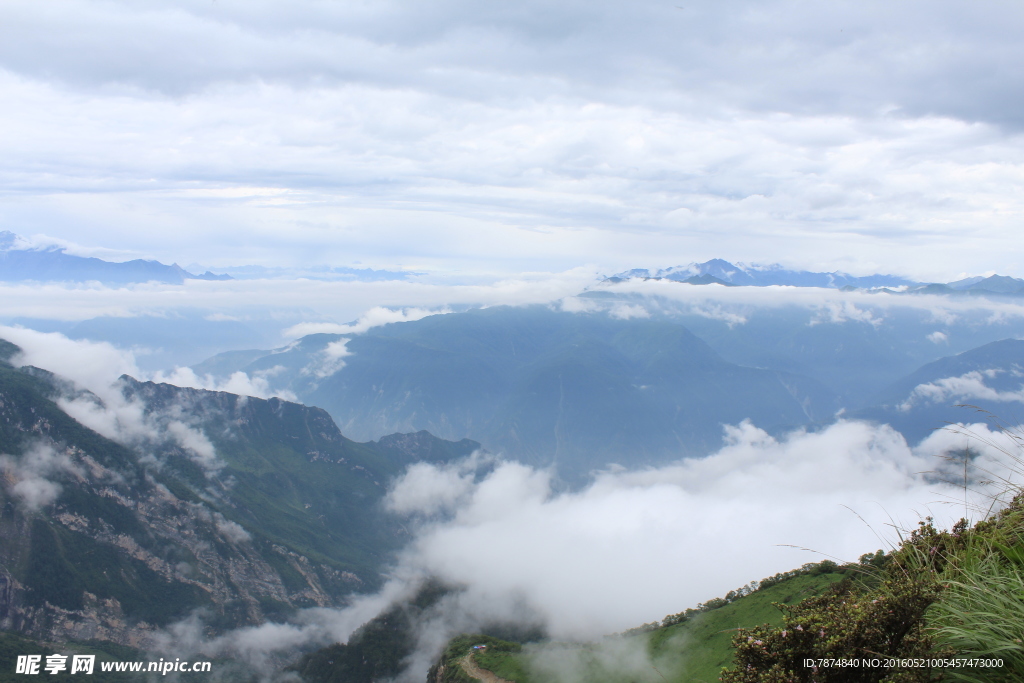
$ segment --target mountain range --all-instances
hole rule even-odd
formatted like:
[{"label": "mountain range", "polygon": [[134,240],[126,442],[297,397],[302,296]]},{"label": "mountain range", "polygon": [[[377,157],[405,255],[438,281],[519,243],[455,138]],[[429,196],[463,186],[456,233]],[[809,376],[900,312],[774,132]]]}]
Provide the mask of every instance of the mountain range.
[{"label": "mountain range", "polygon": [[[189,279],[208,280],[296,277],[316,279],[354,279],[363,281],[406,280],[412,273],[405,272],[321,265],[287,269],[252,265],[223,268],[216,274],[208,270],[198,275],[175,264],[167,265],[158,261],[137,259],[117,262],[68,254],[63,246],[34,247],[26,240],[12,231],[0,231],[0,281],[17,281],[98,282],[114,285],[147,282],[181,284]],[[971,277],[948,283],[921,283],[896,275],[879,274],[855,276],[837,271],[829,273],[786,269],[779,264],[735,264],[716,258],[705,262],[657,269],[633,268],[605,278],[603,282],[614,283],[632,279],[659,279],[698,285],[718,284],[726,286],[769,286],[776,285],[840,289],[873,289],[901,293],[1009,295],[1024,295],[1024,279],[997,275]],[[203,269],[195,263],[191,268]]]},{"label": "mountain range", "polygon": [[35,247],[22,237],[10,231],[0,231],[0,281],[65,282],[98,282],[111,285],[151,282],[181,284],[188,280],[211,280],[297,278],[336,280],[359,280],[363,281],[402,280],[416,273],[323,265],[308,265],[292,268],[269,267],[255,265],[233,266],[219,269],[219,274],[207,269],[198,275],[191,271],[203,270],[203,266],[192,264],[186,269],[176,264],[167,265],[158,261],[137,259],[123,262],[114,262],[92,257],[84,257],[66,253],[66,248],[56,246]]},{"label": "mountain range", "polygon": [[472,438],[492,451],[541,466],[556,463],[561,473],[573,477],[610,464],[656,463],[709,452],[722,443],[722,425],[749,419],[769,430],[783,429],[830,417],[839,407],[835,394],[814,379],[792,372],[743,366],[727,361],[683,326],[667,320],[619,320],[603,314],[573,314],[536,306],[493,308],[427,317],[419,321],[381,326],[357,336],[317,334],[275,351],[242,351],[222,354],[192,368],[198,373],[225,376],[237,371],[272,380],[275,386],[293,392],[302,402],[326,409],[345,431],[360,439],[383,433],[427,430],[443,438]]},{"label": "mountain range", "polygon": [[876,289],[896,293],[956,294],[960,293],[988,295],[1024,295],[1024,279],[998,275],[972,277],[948,283],[919,283],[900,276],[879,274],[855,276],[837,271],[832,273],[789,270],[780,265],[736,264],[717,258],[709,261],[654,270],[638,268],[625,271],[609,277],[604,281],[614,283],[632,279],[660,279],[696,285],[717,284],[727,286],[785,286],[842,289]]},{"label": "mountain range", "polygon": [[136,259],[124,262],[112,262],[92,257],[82,257],[69,254],[62,247],[28,248],[22,246],[25,242],[17,234],[3,230],[0,234],[0,281],[63,281],[82,282],[93,281],[116,285],[151,281],[178,284],[188,279],[213,280],[228,280],[233,278],[227,275],[218,275],[208,271],[198,275],[190,273],[176,264],[166,265],[157,261]]},{"label": "mountain range", "polygon": [[[431,316],[417,321],[382,325],[359,335],[314,334],[274,350],[245,350],[222,353],[192,367],[197,374],[225,378],[238,371],[265,379],[278,390],[292,392],[301,402],[322,407],[352,437],[367,441],[388,433],[425,430],[447,439],[470,438],[507,457],[542,466],[553,465],[569,480],[614,464],[639,467],[711,453],[723,445],[724,427],[747,419],[773,434],[828,424],[840,413],[884,419],[880,406],[892,401],[887,387],[916,381],[914,373],[954,351],[965,351],[1024,332],[1022,324],[987,324],[964,315],[959,325],[938,336],[930,312],[913,310],[889,311],[884,323],[855,320],[820,323],[807,308],[787,308],[749,312],[742,326],[694,313],[619,319],[604,311],[568,312],[535,306],[492,308]],[[947,415],[930,402],[911,412],[932,427],[941,427]],[[891,419],[913,441],[923,437],[900,414]],[[1001,381],[1010,382],[1016,375],[1007,368]],[[1009,349],[1015,342],[998,342]]]},{"label": "mountain range", "polygon": [[[617,464],[636,469],[711,452],[722,445],[722,426],[747,419],[773,433],[822,427],[842,415],[891,424],[914,442],[945,422],[977,421],[956,403],[971,403],[1013,422],[1024,399],[1024,345],[1022,324],[981,311],[938,323],[930,310],[887,311],[884,317],[820,318],[821,311],[797,307],[745,312],[743,323],[693,312],[640,310],[636,300],[600,290],[579,297],[596,308],[570,312],[551,306],[491,307],[383,325],[358,334],[314,334],[273,350],[232,350],[193,366],[195,373],[225,378],[240,370],[296,395],[302,403],[120,378],[116,394],[101,398],[41,369],[11,365],[18,347],[0,341],[0,601],[0,627],[49,641],[101,641],[140,646],[159,628],[199,613],[209,633],[289,618],[301,608],[342,606],[355,594],[380,587],[388,561],[412,539],[401,520],[387,513],[382,502],[393,479],[415,462],[448,463],[482,448],[535,465],[552,465],[571,486],[595,470]],[[416,619],[426,604],[393,606],[345,645],[318,651],[297,664],[308,679],[338,674],[340,663],[371,678],[394,674],[402,659],[376,657],[381,642],[395,640],[392,626]]]}]

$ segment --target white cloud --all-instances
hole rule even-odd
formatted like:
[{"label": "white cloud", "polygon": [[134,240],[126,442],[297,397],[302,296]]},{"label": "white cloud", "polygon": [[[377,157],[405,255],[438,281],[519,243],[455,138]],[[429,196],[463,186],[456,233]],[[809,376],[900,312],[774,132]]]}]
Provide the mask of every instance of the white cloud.
[{"label": "white cloud", "polygon": [[599,290],[616,295],[658,299],[666,309],[702,315],[698,308],[723,314],[731,314],[743,319],[751,310],[769,311],[790,307],[806,308],[816,312],[817,323],[864,322],[876,327],[893,311],[920,311],[933,320],[954,320],[969,315],[985,315],[984,324],[999,325],[1024,319],[1024,305],[1014,300],[991,300],[980,297],[950,297],[939,295],[894,295],[860,290],[847,292],[833,289],[780,286],[756,287],[725,287],[695,286],[664,280],[629,280],[614,284],[602,283]]},{"label": "white cloud", "polygon": [[287,624],[267,622],[262,625],[234,630],[212,639],[207,638],[202,620],[196,615],[172,625],[154,636],[153,649],[175,657],[182,657],[184,653],[201,653],[208,657],[222,657],[247,663],[264,680],[272,676],[280,661],[277,657],[283,654],[291,656],[299,646],[324,646],[338,642],[345,642],[355,630],[394,602],[409,597],[416,584],[393,579],[378,594],[353,596],[348,607],[343,610],[320,608],[302,610]]},{"label": "white cloud", "polygon": [[394,483],[385,500],[386,507],[391,511],[401,514],[435,515],[443,512],[449,512],[459,505],[475,487],[476,472],[482,463],[483,456],[478,452],[468,458],[457,462],[443,465],[435,465],[427,463],[415,463],[409,466],[403,476]]},{"label": "white cloud", "polygon": [[451,312],[447,308],[436,310],[417,308],[398,309],[394,310],[380,306],[376,306],[362,314],[356,322],[349,324],[321,323],[300,323],[289,328],[282,333],[287,338],[296,338],[312,334],[322,333],[331,334],[358,334],[375,327],[392,323],[414,321],[428,316],[445,314]]},{"label": "white cloud", "polygon": [[[413,595],[425,577],[432,576],[465,588],[444,598],[418,622],[414,654],[397,682],[421,681],[448,638],[498,621],[544,626],[555,640],[589,639],[654,621],[758,579],[820,559],[856,560],[861,554],[899,543],[893,523],[908,529],[929,514],[944,526],[965,515],[978,519],[991,509],[992,497],[1020,478],[1019,446],[1004,433],[990,431],[985,425],[958,425],[952,430],[936,432],[913,449],[890,427],[842,420],[816,433],[798,431],[776,439],[747,422],[726,428],[727,445],[707,458],[684,460],[658,469],[606,471],[581,490],[567,491],[554,488],[549,474],[518,463],[481,461],[478,454],[461,463],[412,465],[393,485],[387,498],[391,511],[412,515],[414,536],[380,595],[357,597],[350,609],[305,611],[292,624],[271,624],[234,631],[207,643],[201,642],[201,623],[192,619],[165,632],[165,649],[191,647],[202,652],[243,658],[259,668],[271,655],[302,646],[345,641],[355,628],[394,603]],[[612,646],[595,649],[593,656],[646,672],[649,664],[642,652],[618,651]],[[958,456],[969,444],[974,455],[966,483]],[[546,657],[540,664],[552,675],[575,672]]]},{"label": "white cloud", "polygon": [[11,494],[20,501],[23,506],[31,511],[36,511],[54,502],[62,491],[62,486],[52,479],[69,475],[79,479],[84,476],[83,472],[73,461],[67,452],[59,450],[52,444],[38,441],[29,446],[20,456],[0,455],[0,469],[4,474],[4,484]]},{"label": "white cloud", "polygon": [[559,309],[565,312],[572,313],[587,313],[597,311],[602,309],[602,305],[599,301],[592,299],[574,296],[568,296],[559,300],[557,303]]},{"label": "white cloud", "polygon": [[314,356],[314,360],[300,371],[302,375],[311,375],[319,380],[334,374],[345,366],[345,358],[352,354],[347,348],[348,338],[342,339],[330,342]]},{"label": "white cloud", "polygon": [[[604,473],[582,491],[555,492],[548,474],[517,463],[503,463],[467,490],[468,480],[450,470],[420,463],[398,481],[390,496],[410,509],[438,509],[433,500],[457,501],[454,515],[424,526],[403,560],[420,571],[468,587],[481,603],[509,604],[517,598],[542,617],[555,638],[590,638],[652,621],[762,577],[826,556],[853,561],[861,554],[897,540],[890,528],[891,517],[909,527],[928,514],[947,524],[965,512],[942,503],[964,498],[956,486],[935,482],[946,463],[930,456],[963,446],[964,438],[949,435],[941,445],[936,438],[913,450],[891,427],[841,421],[817,433],[796,432],[777,440],[748,423],[727,428],[727,445],[716,454],[656,469]],[[421,493],[450,485],[450,498],[442,499]],[[812,556],[785,545],[811,548]],[[989,467],[1007,469],[991,460]]]},{"label": "white cloud", "polygon": [[929,334],[928,334],[926,338],[933,343],[938,344],[948,342],[948,335],[941,331],[935,331]]},{"label": "white cloud", "polygon": [[239,395],[265,398],[276,397],[293,402],[297,400],[295,394],[289,390],[275,389],[267,378],[279,373],[284,368],[277,366],[264,373],[251,376],[242,371],[236,371],[225,379],[208,374],[201,376],[190,368],[178,367],[167,373],[158,371],[147,377],[150,381],[213,391],[227,392]]},{"label": "white cloud", "polygon": [[817,316],[809,323],[813,325],[824,323],[864,322],[876,327],[882,323],[881,319],[874,317],[870,311],[860,309],[854,304],[848,300],[839,302],[833,301],[826,302],[819,311]]},{"label": "white cloud", "polygon": [[246,543],[251,540],[251,535],[240,525],[233,521],[227,519],[221,513],[213,511],[201,504],[189,503],[192,512],[195,516],[204,521],[212,524],[217,531],[223,538],[231,543],[236,544]]},{"label": "white cloud", "polygon": [[617,304],[610,309],[609,313],[610,317],[617,319],[624,320],[635,318],[650,318],[650,312],[642,306],[633,304]]},{"label": "white cloud", "polygon": [[360,332],[373,326],[397,321],[400,316],[441,313],[450,305],[512,305],[549,302],[578,292],[597,281],[594,268],[580,268],[560,273],[525,273],[515,279],[494,281],[491,277],[480,283],[453,283],[443,280],[407,282],[403,281],[351,282],[300,280],[241,280],[224,282],[189,280],[183,285],[142,284],[120,287],[106,287],[96,284],[71,286],[53,283],[42,285],[0,283],[0,316],[78,320],[103,316],[120,317],[156,314],[181,308],[193,308],[236,314],[240,311],[258,311],[262,316],[288,310],[291,315],[307,313],[311,319],[360,320],[354,328],[329,322],[327,327],[292,328],[291,334],[323,332],[336,333],[342,328],[347,333]]},{"label": "white cloud", "polygon": [[220,513],[217,513],[215,527],[222,536],[230,542],[236,544],[247,542],[251,540],[251,535],[240,525],[233,521],[225,519]]},{"label": "white cloud", "polygon": [[1023,202],[1015,191],[1023,172],[1019,109],[1006,94],[1020,92],[1020,75],[1008,67],[1022,51],[1012,36],[1024,21],[1017,10],[996,4],[965,17],[957,4],[912,2],[895,10],[876,2],[796,11],[789,0],[759,5],[679,7],[657,2],[564,3],[559,6],[388,3],[372,6],[295,2],[286,7],[191,2],[167,8],[61,0],[52,14],[19,0],[10,4],[0,43],[0,85],[5,93],[0,175],[18,198],[7,203],[0,225],[17,230],[41,224],[61,239],[185,263],[296,265],[317,262],[414,270],[510,273],[540,267],[557,271],[586,262],[618,268],[644,266],[673,254],[761,261],[770,260],[901,270],[929,279],[966,269],[1013,271],[1019,262],[1013,237]]},{"label": "white cloud", "polygon": [[696,315],[707,318],[721,320],[727,323],[730,328],[747,323],[747,318],[742,314],[725,310],[722,306],[714,305],[703,307],[698,305],[690,308],[689,312]]},{"label": "white cloud", "polygon": [[82,424],[110,439],[133,446],[146,446],[165,441],[173,442],[208,473],[216,472],[222,465],[212,444],[204,434],[189,423],[190,417],[178,406],[172,406],[163,411],[150,411],[138,397],[126,398],[119,379],[124,374],[133,374],[137,378],[146,379],[137,369],[131,352],[120,350],[107,343],[73,340],[56,333],[46,334],[22,328],[0,326],[0,337],[15,343],[23,350],[11,360],[17,366],[32,365],[47,370],[72,383],[76,391],[57,397],[58,406]]},{"label": "white cloud", "polygon": [[991,379],[1004,371],[996,369],[989,369],[978,371],[972,371],[959,376],[943,378],[916,386],[905,401],[898,406],[899,410],[906,411],[923,402],[939,403],[956,401],[961,402],[975,400],[981,400],[1001,402],[1024,402],[1024,385],[1016,391],[1002,391],[991,388],[985,384],[985,378]]},{"label": "white cloud", "polygon": [[72,340],[58,333],[42,333],[20,327],[0,326],[0,337],[18,345],[23,351],[11,361],[17,366],[30,365],[46,369],[83,387],[91,389],[103,389],[123,374],[139,377],[139,370],[131,352],[119,349],[108,343]]},{"label": "white cloud", "polygon": [[219,459],[213,445],[202,432],[178,420],[168,420],[164,426],[166,434],[192,455],[194,460],[207,472],[217,472],[223,464]]}]

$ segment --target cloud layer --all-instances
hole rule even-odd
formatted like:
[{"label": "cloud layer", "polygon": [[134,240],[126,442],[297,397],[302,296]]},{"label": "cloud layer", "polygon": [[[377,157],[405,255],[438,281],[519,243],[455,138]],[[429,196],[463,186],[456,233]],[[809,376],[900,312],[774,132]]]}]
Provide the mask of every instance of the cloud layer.
[{"label": "cloud layer", "polygon": [[1024,386],[1015,391],[1003,391],[987,386],[984,379],[993,379],[1006,371],[998,369],[990,369],[978,371],[971,371],[959,376],[941,378],[932,382],[917,385],[903,403],[899,404],[898,409],[906,412],[919,403],[938,403],[947,404],[955,402],[984,401],[1024,403]]},{"label": "cloud layer", "polygon": [[[716,454],[657,469],[604,473],[582,491],[556,493],[547,474],[516,463],[504,463],[473,484],[449,468],[416,464],[396,485],[391,494],[393,508],[434,512],[459,502],[450,518],[423,526],[406,559],[426,573],[469,587],[482,604],[510,604],[518,598],[541,616],[555,638],[592,638],[655,620],[765,576],[828,557],[852,562],[863,553],[898,542],[894,521],[905,530],[929,514],[946,524],[966,514],[977,516],[977,510],[965,510],[963,490],[943,482],[946,462],[938,457],[964,446],[965,437],[944,433],[913,449],[888,426],[841,421],[817,433],[795,432],[778,441],[748,422],[727,429],[727,445]],[[1000,453],[985,445],[978,468],[999,469]],[[975,425],[980,434],[998,443],[1000,438]],[[436,497],[425,495],[433,485]],[[976,502],[987,509],[984,496]]]},{"label": "cloud layer", "polygon": [[[516,463],[489,461],[478,456],[446,465],[414,464],[392,485],[387,503],[395,513],[408,516],[415,534],[380,595],[360,597],[344,610],[310,610],[290,624],[265,624],[204,642],[197,619],[181,624],[165,633],[165,649],[186,648],[241,659],[259,668],[296,647],[345,641],[355,628],[396,601],[409,598],[427,576],[462,587],[419,618],[415,652],[399,681],[421,681],[448,637],[498,622],[544,627],[554,640],[585,641],[657,620],[760,578],[826,558],[854,562],[863,553],[897,545],[901,534],[928,515],[945,527],[962,516],[980,520],[993,505],[993,497],[1022,480],[1015,442],[978,424],[935,433],[914,448],[889,427],[843,420],[819,432],[796,431],[776,440],[749,422],[727,428],[728,445],[707,458],[686,460],[658,469],[605,471],[579,491],[556,491],[548,473]],[[645,653],[611,643],[590,654],[650,674]],[[539,664],[553,676],[580,673],[559,652],[541,652]],[[965,483],[960,455],[969,442],[975,455]]]},{"label": "cloud layer", "polygon": [[686,6],[652,2],[480,5],[459,0],[421,5],[404,1],[373,3],[187,1],[168,7],[62,0],[46,7],[20,0],[9,4],[0,36],[0,86],[5,94],[0,151],[0,227],[123,254],[213,265],[359,265],[501,276],[526,270],[560,271],[591,262],[606,268],[655,267],[715,257],[867,272],[881,269],[935,280],[994,269],[1020,276],[1014,237],[1022,207],[1017,188],[1024,173],[1019,96],[1023,11],[1011,2],[966,8],[954,2],[842,3],[811,7],[791,0]]}]

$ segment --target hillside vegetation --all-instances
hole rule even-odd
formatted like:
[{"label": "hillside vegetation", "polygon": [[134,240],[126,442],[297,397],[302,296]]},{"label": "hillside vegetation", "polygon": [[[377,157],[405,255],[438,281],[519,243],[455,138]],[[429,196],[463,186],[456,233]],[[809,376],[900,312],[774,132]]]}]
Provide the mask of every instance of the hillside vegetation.
[{"label": "hillside vegetation", "polygon": [[[1018,495],[1006,508],[971,527],[964,519],[949,530],[938,530],[926,519],[869,576],[873,581],[843,582],[824,594],[787,609],[783,625],[763,626],[739,632],[733,641],[737,664],[721,678],[725,683],[834,682],[927,683],[950,680],[987,682],[1024,681],[1024,495]],[[823,660],[860,661],[860,667],[830,667]]]},{"label": "hillside vegetation", "polygon": [[[859,563],[839,566],[827,561],[763,581],[684,612],[590,644],[542,643],[497,647],[473,656],[479,665],[514,683],[624,683],[721,681],[725,683],[941,683],[947,681],[994,683],[1024,680],[1024,492],[1003,509],[972,526],[964,519],[948,530],[936,529],[929,518],[919,523],[891,553],[864,554]],[[429,683],[453,683],[464,680],[464,672],[451,666],[485,636],[465,635],[451,641]]]},{"label": "hillside vegetation", "polygon": [[[594,643],[511,643],[480,634],[466,634],[451,640],[428,679],[432,683],[461,683],[471,680],[458,662],[471,653],[478,666],[514,683],[584,682],[603,683],[628,683],[632,681],[716,681],[723,667],[730,665],[733,657],[732,639],[737,629],[764,623],[781,624],[784,616],[777,606],[794,604],[806,598],[819,595],[853,571],[853,567],[841,567],[826,561],[756,582],[678,614],[669,615],[659,623],[648,624]],[[474,644],[488,644],[487,650],[471,652]]]}]

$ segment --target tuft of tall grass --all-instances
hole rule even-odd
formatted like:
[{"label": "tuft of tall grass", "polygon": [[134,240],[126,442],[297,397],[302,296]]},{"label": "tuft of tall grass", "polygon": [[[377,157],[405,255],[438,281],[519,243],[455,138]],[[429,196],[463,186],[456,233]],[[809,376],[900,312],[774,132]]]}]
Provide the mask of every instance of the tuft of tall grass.
[{"label": "tuft of tall grass", "polygon": [[[985,471],[990,478],[983,482],[994,494],[982,521],[969,530],[963,527],[953,531],[964,543],[951,552],[940,580],[941,596],[926,613],[928,628],[939,650],[957,657],[976,659],[1002,659],[1003,667],[995,668],[954,667],[945,670],[946,680],[985,683],[1024,681],[1024,488],[1019,482],[1024,469],[1024,435],[1020,427],[1007,427],[990,415],[990,421],[1005,440],[999,444],[968,429],[952,430],[981,442],[1007,458],[999,464],[1001,472]],[[964,487],[966,496],[968,488],[967,461],[964,457]]]},{"label": "tuft of tall grass", "polygon": [[1004,681],[1024,681],[1024,495],[1018,494],[1006,509],[975,526],[966,536],[964,545],[951,555],[941,581],[942,589],[941,598],[932,605],[926,616],[933,637],[938,647],[959,657],[975,659],[1001,659],[1004,665],[999,668],[952,667],[946,671],[947,680],[981,683],[996,683]]},{"label": "tuft of tall grass", "polygon": [[937,642],[952,649],[960,656],[985,659],[1001,659],[1004,665],[999,668],[980,668],[960,667],[947,669],[948,679],[976,683],[995,683],[1005,681],[1024,681],[1024,574],[1018,566],[1010,565],[994,553],[982,561],[961,569],[957,578],[946,581],[942,599],[934,604],[930,616]]}]

